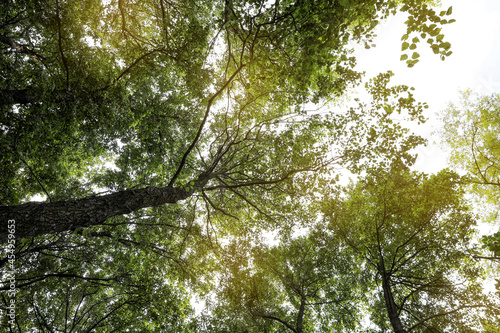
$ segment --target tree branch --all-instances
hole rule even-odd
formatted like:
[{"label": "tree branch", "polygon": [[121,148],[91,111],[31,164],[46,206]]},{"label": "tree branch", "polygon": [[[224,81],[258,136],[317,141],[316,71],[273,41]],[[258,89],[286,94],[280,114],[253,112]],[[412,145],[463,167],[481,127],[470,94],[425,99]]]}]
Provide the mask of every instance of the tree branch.
[{"label": "tree branch", "polygon": [[217,92],[209,99],[206,111],[203,119],[201,123],[194,139],[184,154],[181,160],[179,167],[170,181],[167,187],[172,187],[179,176],[186,163],[187,158],[188,156],[194,148],[200,137],[207,119],[210,112],[210,109],[215,98],[223,92],[245,65],[240,65],[237,69],[233,74]]},{"label": "tree branch", "polygon": [[4,35],[0,35],[0,42],[5,44],[11,47],[16,53],[20,53],[29,55],[33,57],[33,59],[42,61],[46,60],[45,58],[34,51],[30,49],[29,49],[24,45],[19,44],[14,41],[12,37],[9,37]]},{"label": "tree branch", "polygon": [[41,187],[44,192],[47,196],[50,202],[52,202],[52,199],[48,192],[46,190],[42,183],[41,183],[39,179],[33,171],[32,169],[26,161],[21,157],[19,153],[18,152],[18,156],[20,160],[24,163],[29,170],[30,172],[37,181],[38,183]]},{"label": "tree branch", "polygon": [[63,64],[66,74],[66,90],[70,89],[69,88],[69,70],[66,58],[63,51],[62,44],[62,32],[60,13],[60,9],[59,2],[60,1],[56,0],[56,18],[58,29],[58,44],[59,50]]},{"label": "tree branch", "polygon": [[292,326],[283,320],[279,318],[269,315],[260,314],[252,312],[250,313],[253,315],[261,318],[273,320],[278,322],[282,324],[295,333],[298,333],[298,331]]},{"label": "tree branch", "polygon": [[463,306],[459,307],[456,309],[445,312],[442,312],[423,319],[420,319],[419,322],[414,325],[408,329],[408,332],[410,332],[414,329],[420,326],[425,324],[425,322],[437,317],[444,316],[457,312],[464,309],[472,308],[476,308],[485,307],[482,305],[471,305],[469,306]]}]

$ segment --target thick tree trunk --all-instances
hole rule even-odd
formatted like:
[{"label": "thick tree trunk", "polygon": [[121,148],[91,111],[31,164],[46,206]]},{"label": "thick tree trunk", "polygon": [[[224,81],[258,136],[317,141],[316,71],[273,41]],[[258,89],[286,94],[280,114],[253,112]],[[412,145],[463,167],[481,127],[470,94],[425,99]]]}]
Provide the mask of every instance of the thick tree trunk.
[{"label": "thick tree trunk", "polygon": [[382,267],[381,271],[382,277],[382,283],[385,302],[388,315],[392,326],[395,333],[407,333],[402,324],[400,320],[397,307],[395,303],[390,285],[390,281],[388,275]]},{"label": "thick tree trunk", "polygon": [[20,104],[22,105],[36,102],[40,100],[40,93],[33,90],[27,89],[22,89],[18,90],[0,90],[0,105],[7,105]]},{"label": "thick tree trunk", "polygon": [[[0,105],[11,105],[18,104],[22,105],[44,101],[44,93],[40,90],[30,88],[28,89],[20,89],[16,90],[12,89],[4,89],[0,90]],[[66,90],[54,90],[49,93],[50,100],[58,102],[59,101],[67,100],[70,101],[76,97],[68,94]],[[82,98],[86,98],[86,96],[82,96]]]},{"label": "thick tree trunk", "polygon": [[126,190],[102,196],[91,196],[86,198],[49,203],[32,202],[15,206],[0,206],[0,243],[6,243],[12,224],[16,225],[14,235],[17,240],[24,238],[70,230],[80,227],[86,227],[101,224],[111,217],[130,213],[143,208],[159,206],[165,204],[172,204],[189,197],[193,194],[194,190],[188,191],[180,188],[170,187],[149,187],[144,189],[132,190]]}]

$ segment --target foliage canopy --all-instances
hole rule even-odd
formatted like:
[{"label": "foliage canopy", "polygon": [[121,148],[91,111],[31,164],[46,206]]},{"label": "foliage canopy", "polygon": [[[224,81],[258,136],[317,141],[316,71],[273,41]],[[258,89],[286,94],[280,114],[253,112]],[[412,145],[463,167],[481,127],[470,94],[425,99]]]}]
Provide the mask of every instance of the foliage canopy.
[{"label": "foliage canopy", "polygon": [[[0,121],[2,128],[0,166],[0,242],[7,244],[0,256],[0,265],[10,267],[9,255],[15,255],[17,294],[16,320],[2,319],[2,325],[12,331],[113,332],[283,331],[304,332],[317,330],[345,331],[358,329],[364,311],[373,311],[373,322],[384,330],[388,322],[378,310],[384,303],[370,300],[380,281],[387,291],[389,281],[405,287],[391,292],[397,305],[407,304],[418,319],[400,316],[402,324],[422,328],[430,315],[450,310],[450,304],[422,304],[437,293],[460,303],[468,294],[480,295],[475,284],[459,291],[442,272],[454,270],[468,279],[475,269],[463,270],[472,221],[464,210],[449,172],[430,177],[395,172],[401,178],[374,176],[348,189],[335,190],[339,167],[356,173],[412,164],[411,149],[425,141],[394,121],[395,112],[412,121],[423,121],[424,104],[415,101],[411,87],[390,85],[391,72],[378,75],[366,84],[371,101],[356,101],[340,112],[322,112],[308,109],[332,104],[362,82],[363,74],[356,71],[352,47],[355,42],[371,48],[376,26],[399,11],[408,13],[407,30],[402,39],[403,60],[411,67],[418,62],[417,44],[425,37],[433,52],[444,58],[452,53],[440,31],[452,9],[437,13],[426,1],[404,0],[279,1],[63,0],[3,1],[0,5]],[[405,286],[405,277],[381,268],[383,260],[401,260],[415,250],[422,266]],[[379,215],[383,199],[390,201],[403,223],[386,223],[382,242],[371,222]],[[323,197],[337,200],[347,212],[336,222],[326,213],[323,229],[317,220],[331,202],[317,200]],[[207,303],[208,312],[198,316],[191,307],[190,296],[214,294],[221,303]],[[443,330],[467,327],[458,317],[439,315],[428,324]],[[354,222],[348,229],[367,241],[367,249],[360,252],[344,224]],[[282,242],[275,247],[260,241],[268,231],[277,233]],[[396,191],[401,184],[400,197],[380,192],[379,184],[385,182]],[[431,261],[429,251],[440,246],[450,255]],[[8,220],[16,220],[16,243],[9,238]],[[298,226],[311,230],[300,238],[292,235]],[[2,297],[0,308],[6,312],[10,297]],[[441,209],[450,216],[427,219]],[[423,235],[438,232],[436,239],[427,241]],[[41,194],[45,202],[26,202]],[[415,210],[403,209],[416,200]],[[403,257],[398,257],[403,247],[409,246]],[[7,292],[10,288],[5,282],[0,289]],[[405,292],[417,297],[407,301]],[[384,247],[383,255],[372,251]],[[365,214],[357,215],[360,204]],[[431,289],[421,290],[418,283]]]}]

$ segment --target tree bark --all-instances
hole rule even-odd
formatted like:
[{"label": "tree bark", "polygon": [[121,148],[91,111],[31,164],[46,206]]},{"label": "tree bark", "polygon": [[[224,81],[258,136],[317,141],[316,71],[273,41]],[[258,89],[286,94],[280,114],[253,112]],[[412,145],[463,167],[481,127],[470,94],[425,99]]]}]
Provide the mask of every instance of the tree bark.
[{"label": "tree bark", "polygon": [[[25,89],[4,89],[0,90],[0,105],[12,105],[16,104],[25,105],[27,104],[45,101],[44,97],[44,93],[38,89],[29,88]],[[50,100],[58,102],[59,101],[75,99],[75,97],[68,94],[66,90],[63,89],[59,90],[53,90],[48,93]],[[88,99],[88,96],[81,96],[82,100],[84,98]]]},{"label": "tree bark", "polygon": [[[0,206],[0,243],[6,243],[12,224],[16,225],[14,235],[17,240],[25,238],[71,230],[78,228],[101,224],[111,217],[130,213],[143,208],[154,207],[166,204],[172,204],[189,197],[194,193],[194,187],[190,191],[181,188],[171,187],[149,187],[142,189],[121,191],[106,195],[85,197],[81,199],[62,201],[51,203],[34,202],[13,206]],[[15,222],[8,222],[14,220]]]},{"label": "tree bark", "polygon": [[297,333],[302,333],[303,331],[303,320],[305,312],[306,301],[305,297],[302,297],[300,305],[299,312],[297,318],[296,329]]},{"label": "tree bark", "polygon": [[384,297],[385,302],[388,315],[392,326],[395,333],[407,333],[408,331],[404,329],[399,317],[398,309],[395,303],[390,285],[390,281],[389,277],[385,271],[385,269],[381,268],[382,282]]},{"label": "tree bark", "polygon": [[37,92],[29,89],[9,90],[5,89],[0,91],[0,105],[27,104],[39,101],[40,99],[40,94]]}]

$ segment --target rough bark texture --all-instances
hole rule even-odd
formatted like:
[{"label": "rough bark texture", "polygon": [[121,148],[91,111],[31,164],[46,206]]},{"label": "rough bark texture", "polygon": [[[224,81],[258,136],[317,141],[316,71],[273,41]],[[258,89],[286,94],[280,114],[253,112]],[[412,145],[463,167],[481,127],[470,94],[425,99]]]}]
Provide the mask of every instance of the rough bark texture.
[{"label": "rough bark texture", "polygon": [[[40,102],[45,99],[44,94],[48,94],[48,100],[56,102],[66,101],[70,102],[76,100],[77,96],[70,94],[65,90],[54,90],[47,93],[39,89],[33,88],[26,89],[20,89],[16,90],[10,89],[4,89],[0,90],[0,105],[11,105],[18,104],[22,105]],[[80,99],[98,102],[98,97],[94,97],[93,99],[89,99],[89,97],[84,94],[81,94]]]},{"label": "rough bark texture", "polygon": [[382,279],[382,283],[385,302],[387,311],[390,321],[395,333],[406,333],[408,332],[404,329],[399,317],[398,309],[394,301],[389,279],[385,270],[381,270]]},{"label": "rough bark texture", "polygon": [[172,204],[187,198],[193,194],[194,190],[187,191],[181,188],[169,187],[156,188],[150,187],[144,189],[126,190],[102,196],[93,196],[75,200],[70,200],[51,203],[32,202],[15,206],[0,206],[0,243],[7,242],[9,220],[15,220],[15,238],[19,239],[69,230],[74,230],[75,228],[101,224],[111,217],[130,213],[139,209],[167,204]]},{"label": "rough bark texture", "polygon": [[40,93],[33,90],[27,89],[22,89],[18,90],[0,90],[0,105],[5,105],[22,104],[22,105],[36,102],[40,100]]}]

